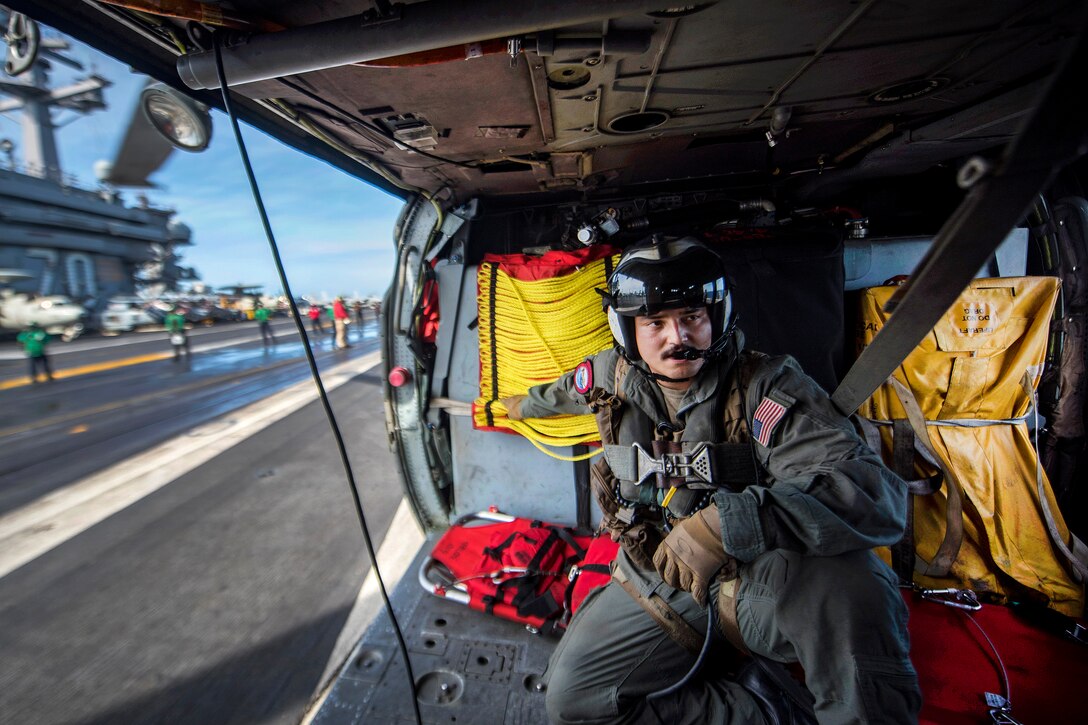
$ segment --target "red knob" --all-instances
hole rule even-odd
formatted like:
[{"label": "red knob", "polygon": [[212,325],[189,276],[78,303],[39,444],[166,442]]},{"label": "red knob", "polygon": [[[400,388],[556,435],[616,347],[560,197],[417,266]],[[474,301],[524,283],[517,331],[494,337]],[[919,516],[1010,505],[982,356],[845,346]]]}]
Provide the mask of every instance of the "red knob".
[{"label": "red knob", "polygon": [[405,384],[410,380],[411,376],[408,370],[400,365],[391,369],[388,375],[388,380],[391,386],[399,388]]}]

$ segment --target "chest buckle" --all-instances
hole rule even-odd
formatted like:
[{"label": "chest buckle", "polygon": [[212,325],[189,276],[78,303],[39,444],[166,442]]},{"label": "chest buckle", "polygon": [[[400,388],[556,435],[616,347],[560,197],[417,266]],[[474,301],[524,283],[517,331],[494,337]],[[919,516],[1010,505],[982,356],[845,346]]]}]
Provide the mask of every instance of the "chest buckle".
[{"label": "chest buckle", "polygon": [[648,478],[659,474],[665,479],[682,479],[684,483],[700,483],[711,484],[713,479],[710,447],[705,443],[698,443],[690,452],[674,453],[664,453],[659,457],[655,458],[638,443],[632,445],[636,455],[636,485],[642,485]]}]

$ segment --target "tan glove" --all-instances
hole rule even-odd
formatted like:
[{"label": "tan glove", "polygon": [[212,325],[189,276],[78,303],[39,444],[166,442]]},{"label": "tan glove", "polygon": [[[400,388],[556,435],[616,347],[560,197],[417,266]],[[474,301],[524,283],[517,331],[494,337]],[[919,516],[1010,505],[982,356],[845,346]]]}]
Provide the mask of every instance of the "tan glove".
[{"label": "tan glove", "polygon": [[663,580],[671,586],[690,592],[695,600],[702,606],[706,605],[709,586],[718,570],[725,568],[725,579],[735,578],[737,565],[735,559],[724,551],[720,533],[720,521],[716,506],[711,505],[677,524],[660,545],[654,555],[653,563]]},{"label": "tan glove", "polygon": [[521,420],[520,408],[522,401],[528,396],[524,395],[515,395],[507,397],[500,398],[499,401],[507,411],[507,417],[512,420]]}]

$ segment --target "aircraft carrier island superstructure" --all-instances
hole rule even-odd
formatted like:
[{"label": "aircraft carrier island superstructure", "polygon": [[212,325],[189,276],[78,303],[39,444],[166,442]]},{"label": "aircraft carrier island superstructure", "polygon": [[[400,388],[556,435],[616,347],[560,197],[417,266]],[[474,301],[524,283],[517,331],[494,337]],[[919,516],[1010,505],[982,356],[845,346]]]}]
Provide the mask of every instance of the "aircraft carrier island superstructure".
[{"label": "aircraft carrier island superstructure", "polygon": [[0,77],[0,112],[20,112],[22,131],[21,145],[8,138],[0,138],[0,275],[0,287],[7,288],[7,295],[64,295],[86,308],[90,325],[112,297],[143,292],[153,296],[176,289],[178,281],[197,278],[192,269],[181,266],[175,249],[191,243],[191,229],[174,218],[174,210],[152,206],[142,194],[134,204],[126,204],[114,185],[105,183],[95,189],[81,187],[61,171],[52,116],[55,109],[84,114],[105,108],[101,90],[110,82],[92,73],[63,87],[49,87],[48,76],[54,62],[79,68],[79,64],[59,52],[67,47],[65,40],[37,37],[38,28],[22,27],[33,53],[13,41],[21,30],[11,27],[13,15],[0,8],[0,18],[8,27],[8,57],[4,68],[7,77]]},{"label": "aircraft carrier island superstructure", "polygon": [[18,291],[39,294],[62,294],[95,307],[113,295],[134,294],[138,288],[160,286],[163,290],[171,288],[178,280],[193,278],[192,270],[179,266],[173,248],[191,243],[191,232],[187,226],[173,219],[173,210],[152,207],[144,201],[132,207],[123,203],[116,191],[84,189],[8,169],[0,169],[0,268],[25,270],[30,276],[6,283]]}]

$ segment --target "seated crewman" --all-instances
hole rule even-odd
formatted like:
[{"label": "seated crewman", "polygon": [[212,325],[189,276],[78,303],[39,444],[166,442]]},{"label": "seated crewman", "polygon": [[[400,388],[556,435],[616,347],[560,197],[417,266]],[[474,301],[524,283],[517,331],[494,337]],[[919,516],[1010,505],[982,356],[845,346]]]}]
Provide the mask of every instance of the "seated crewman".
[{"label": "seated crewman", "polygon": [[[722,260],[696,239],[689,237],[668,241],[655,238],[627,249],[610,278],[605,302],[616,348],[594,355],[557,380],[504,401],[513,419],[595,411],[605,454],[593,468],[593,485],[607,528],[621,546],[610,583],[587,598],[554,653],[548,669],[547,710],[558,723],[655,722],[773,723],[811,722],[811,715],[757,676],[733,679],[722,666],[728,645],[777,662],[800,662],[819,723],[915,723],[921,702],[917,678],[908,656],[907,614],[892,571],[869,550],[898,541],[905,527],[906,486],[858,436],[852,424],[790,357],[771,357],[744,349]],[[673,692],[661,693],[691,669],[711,609],[716,614],[718,634],[697,676]]]}]

